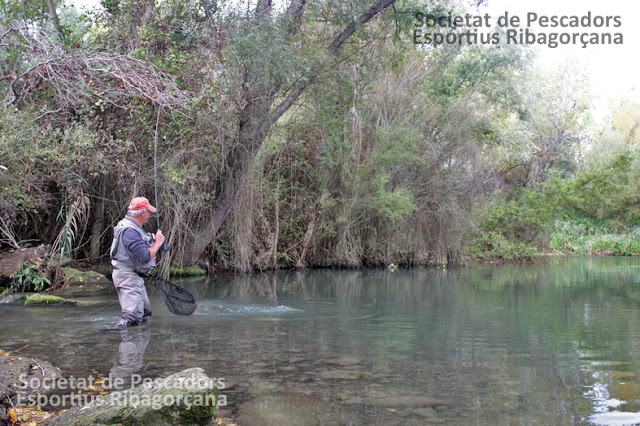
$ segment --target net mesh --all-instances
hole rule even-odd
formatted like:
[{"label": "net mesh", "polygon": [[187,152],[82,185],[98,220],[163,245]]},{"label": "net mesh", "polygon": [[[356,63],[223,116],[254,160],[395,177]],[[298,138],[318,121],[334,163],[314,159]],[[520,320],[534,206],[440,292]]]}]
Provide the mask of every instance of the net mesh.
[{"label": "net mesh", "polygon": [[197,306],[195,299],[192,294],[182,287],[168,280],[158,277],[152,277],[163,300],[170,312],[176,315],[191,315],[195,311]]}]

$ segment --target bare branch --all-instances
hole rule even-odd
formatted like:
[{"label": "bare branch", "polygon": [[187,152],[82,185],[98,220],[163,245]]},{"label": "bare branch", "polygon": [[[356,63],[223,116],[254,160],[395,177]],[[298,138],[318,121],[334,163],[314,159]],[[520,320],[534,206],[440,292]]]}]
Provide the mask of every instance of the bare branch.
[{"label": "bare branch", "polygon": [[15,66],[21,68],[14,71],[12,80],[9,85],[10,103],[24,97],[35,87],[44,82],[50,84],[56,97],[57,106],[65,108],[96,103],[97,99],[121,108],[138,100],[144,100],[157,104],[162,103],[163,107],[170,109],[184,107],[188,98],[188,93],[178,87],[173,76],[161,70],[154,65],[125,55],[102,51],[90,52],[69,47],[58,42],[57,38],[44,31],[35,30],[25,26],[19,27],[14,24],[10,30],[4,32],[2,37],[15,30],[19,35],[10,46],[22,50],[22,55]]},{"label": "bare branch", "polygon": [[4,220],[0,215],[0,232],[2,232],[7,239],[6,241],[13,247],[17,249],[21,249],[18,243],[15,239],[8,224],[4,221]]},{"label": "bare branch", "polygon": [[[9,34],[15,30],[15,28],[11,27],[10,28],[6,30],[1,34],[0,35],[0,41],[2,40],[9,35]],[[4,46],[6,45],[2,45],[0,46]]]}]

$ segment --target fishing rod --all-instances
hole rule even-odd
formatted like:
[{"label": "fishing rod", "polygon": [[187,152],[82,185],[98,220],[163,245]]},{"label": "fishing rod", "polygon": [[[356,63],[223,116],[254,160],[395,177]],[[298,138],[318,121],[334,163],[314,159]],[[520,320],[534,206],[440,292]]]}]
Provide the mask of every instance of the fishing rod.
[{"label": "fishing rod", "polygon": [[[158,199],[158,194],[157,163],[157,145],[158,133],[159,121],[163,106],[162,103],[162,96],[159,96],[160,101],[159,108],[157,115],[155,130],[154,143],[154,182],[155,204],[157,206],[159,206]],[[160,250],[165,251],[169,251],[170,247],[166,240],[161,246]],[[158,231],[160,228],[159,211],[156,212],[157,226]]]},{"label": "fishing rod", "polygon": [[[176,315],[191,315],[195,310],[197,305],[195,299],[192,294],[182,287],[175,283],[165,278],[155,275],[149,276],[154,282],[158,291],[170,312]],[[159,96],[160,102],[156,122],[154,140],[154,184],[155,202],[157,207],[159,206],[158,199],[157,156],[157,145],[159,122],[160,116],[162,112],[162,96]],[[168,251],[170,248],[169,244],[165,241],[160,248],[161,251]],[[159,209],[156,213],[157,225],[157,229],[160,230]]]}]

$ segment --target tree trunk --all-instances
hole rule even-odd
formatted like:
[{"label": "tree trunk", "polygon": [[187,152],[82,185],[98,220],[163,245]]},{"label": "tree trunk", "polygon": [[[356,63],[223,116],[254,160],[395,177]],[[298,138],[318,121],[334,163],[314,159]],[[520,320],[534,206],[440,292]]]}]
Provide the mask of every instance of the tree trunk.
[{"label": "tree trunk", "polygon": [[321,214],[321,210],[325,202],[327,197],[327,193],[323,192],[320,198],[317,203],[315,208],[312,212],[311,219],[306,231],[305,236],[303,240],[302,246],[302,250],[300,255],[296,262],[295,268],[300,268],[305,267],[303,263],[311,241],[315,227],[315,224],[319,215]]},{"label": "tree trunk", "polygon": [[65,37],[64,36],[60,23],[57,13],[55,4],[53,0],[47,0],[47,6],[48,16],[51,20],[53,24],[55,29],[61,40]]},{"label": "tree trunk", "polygon": [[145,28],[149,24],[151,16],[152,13],[155,7],[155,0],[149,0],[149,1],[145,9],[144,15],[143,15],[141,23],[141,28]]},{"label": "tree trunk", "polygon": [[300,255],[296,262],[295,268],[300,268],[305,267],[303,263],[314,231],[316,218],[315,217],[315,211],[312,216],[311,220],[307,228],[304,239],[302,245],[302,250]]},{"label": "tree trunk", "polygon": [[131,40],[130,42],[132,50],[140,45],[140,37],[141,39],[140,31],[147,27],[150,21],[153,11],[155,7],[155,0],[149,0],[146,6],[142,17],[135,16],[131,23]]},{"label": "tree trunk", "polygon": [[269,112],[271,104],[270,97],[266,96],[253,96],[241,111],[236,144],[227,155],[228,161],[218,180],[219,193],[212,202],[210,217],[204,228],[197,231],[195,239],[190,249],[186,249],[183,263],[195,263],[215,237],[218,231],[236,203],[239,195],[250,172],[255,158],[272,124],[269,118]]}]

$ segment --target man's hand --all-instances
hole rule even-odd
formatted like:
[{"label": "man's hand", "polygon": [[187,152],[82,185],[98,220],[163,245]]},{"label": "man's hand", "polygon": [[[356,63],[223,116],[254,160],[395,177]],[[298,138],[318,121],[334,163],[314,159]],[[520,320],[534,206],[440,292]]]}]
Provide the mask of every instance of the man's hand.
[{"label": "man's hand", "polygon": [[155,235],[155,243],[162,245],[163,242],[164,244],[165,238],[165,237],[160,229],[158,229]]},{"label": "man's hand", "polygon": [[155,239],[154,244],[150,247],[148,249],[152,258],[155,258],[157,254],[165,240],[165,238],[161,231],[161,230],[158,229],[155,235]]}]

